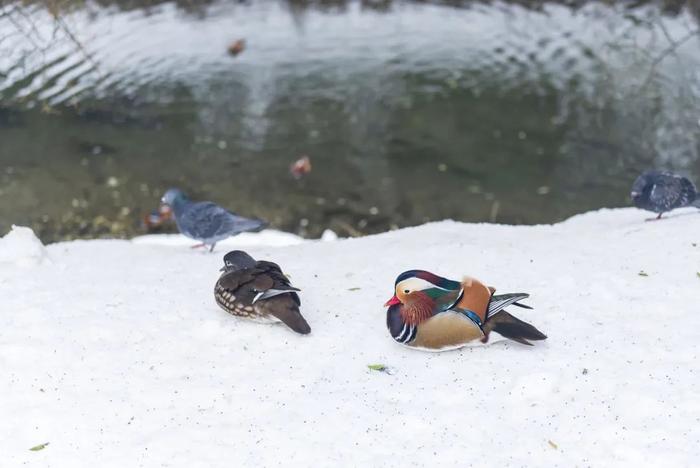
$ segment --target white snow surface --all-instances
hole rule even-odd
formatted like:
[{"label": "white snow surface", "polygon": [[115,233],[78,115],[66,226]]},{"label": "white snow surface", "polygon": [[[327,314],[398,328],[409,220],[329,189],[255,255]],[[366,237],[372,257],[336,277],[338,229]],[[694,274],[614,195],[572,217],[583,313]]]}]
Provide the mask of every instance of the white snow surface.
[{"label": "white snow surface", "polygon": [[[257,246],[278,247],[297,245],[303,243],[304,239],[294,234],[275,230],[268,229],[257,233],[242,233],[234,237],[220,241],[216,244],[215,249],[220,250],[228,248],[235,248],[240,249]],[[179,234],[166,234],[154,235],[150,234],[136,237],[130,241],[135,244],[154,245],[183,246],[194,246],[198,242]]]},{"label": "white snow surface", "polygon": [[[37,262],[36,239],[20,229],[0,240],[0,253],[13,261],[0,261],[0,467],[123,467],[346,466],[696,466],[700,450],[700,212],[684,209],[659,222],[643,222],[648,214],[635,209],[615,209],[583,214],[557,225],[517,226],[440,222],[358,239],[299,243],[282,247],[248,244],[247,250],[257,258],[278,262],[302,291],[302,311],[313,329],[309,336],[298,336],[282,325],[264,325],[232,317],[215,306],[212,290],[226,250],[194,251],[185,246],[117,240],[74,241],[46,246],[51,262]],[[515,308],[511,311],[547,334],[550,338],[531,347],[509,342],[442,353],[425,353],[397,345],[388,335],[382,303],[392,295],[395,275],[416,267],[457,279],[468,273],[505,292],[530,292],[531,311]],[[392,374],[368,370],[368,364],[387,364]],[[42,451],[28,449],[49,442]]]}]

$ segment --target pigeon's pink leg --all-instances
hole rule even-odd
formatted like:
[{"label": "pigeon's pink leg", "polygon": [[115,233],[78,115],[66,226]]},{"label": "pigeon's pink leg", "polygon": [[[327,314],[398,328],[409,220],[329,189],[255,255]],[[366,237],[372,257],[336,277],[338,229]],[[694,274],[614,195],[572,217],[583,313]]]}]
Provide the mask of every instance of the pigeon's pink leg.
[{"label": "pigeon's pink leg", "polygon": [[203,243],[199,243],[201,244],[197,244],[190,247],[192,249],[204,247],[207,245]]},{"label": "pigeon's pink leg", "polygon": [[655,218],[648,218],[644,221],[656,221],[661,219],[663,213],[659,213],[659,215]]}]

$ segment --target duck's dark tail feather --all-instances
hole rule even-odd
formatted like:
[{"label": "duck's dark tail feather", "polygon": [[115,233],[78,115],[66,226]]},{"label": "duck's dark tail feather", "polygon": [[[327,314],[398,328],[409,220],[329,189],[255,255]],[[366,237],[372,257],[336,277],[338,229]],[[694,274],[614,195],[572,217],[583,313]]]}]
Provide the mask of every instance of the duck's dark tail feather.
[{"label": "duck's dark tail feather", "polygon": [[528,340],[538,341],[548,338],[533,326],[515,317],[502,309],[500,312],[488,318],[483,327],[484,332],[487,340],[491,331],[498,333],[504,337],[526,345],[533,345]]},{"label": "duck's dark tail feather", "polygon": [[311,332],[311,328],[300,312],[298,306],[291,294],[284,294],[274,296],[269,299],[259,302],[260,306],[271,315],[277,318],[297,333],[303,334],[307,334]]}]

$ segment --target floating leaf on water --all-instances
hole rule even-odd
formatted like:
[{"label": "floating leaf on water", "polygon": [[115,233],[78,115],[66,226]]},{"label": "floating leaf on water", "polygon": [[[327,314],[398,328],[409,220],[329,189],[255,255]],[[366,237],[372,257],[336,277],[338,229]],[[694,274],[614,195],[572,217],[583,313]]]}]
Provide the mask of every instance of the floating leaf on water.
[{"label": "floating leaf on water", "polygon": [[637,274],[640,276],[644,277],[648,277],[649,275],[645,271],[641,271]]},{"label": "floating leaf on water", "polygon": [[243,52],[246,46],[246,42],[245,39],[238,39],[231,43],[227,49],[228,53],[233,56],[236,56]]},{"label": "floating leaf on water", "polygon": [[552,441],[550,440],[548,440],[548,443],[552,448],[557,449],[558,449],[558,445]]},{"label": "floating leaf on water", "polygon": [[49,442],[45,442],[47,443],[40,444],[33,447],[28,450],[32,451],[38,451],[42,450],[48,446],[49,444]]},{"label": "floating leaf on water", "polygon": [[292,164],[289,169],[291,173],[295,179],[299,179],[304,176],[311,172],[312,168],[311,162],[308,156],[304,155],[293,163]]}]

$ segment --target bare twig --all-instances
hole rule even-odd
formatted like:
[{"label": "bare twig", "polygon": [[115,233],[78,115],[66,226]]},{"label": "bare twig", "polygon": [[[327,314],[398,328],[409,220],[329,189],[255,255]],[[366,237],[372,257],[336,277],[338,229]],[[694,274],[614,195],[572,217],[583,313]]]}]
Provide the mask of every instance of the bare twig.
[{"label": "bare twig", "polygon": [[683,44],[696,36],[700,37],[700,29],[696,29],[689,32],[679,39],[674,41],[673,39],[663,27],[662,29],[671,43],[668,47],[661,52],[652,62],[648,73],[644,81],[638,90],[640,91],[644,90],[650,83],[655,73],[657,66],[666,58],[677,50]]},{"label": "bare twig", "polygon": [[80,51],[88,62],[92,64],[94,70],[101,76],[97,62],[87,50],[82,43],[73,33],[65,21],[60,15],[59,10],[54,3],[49,0],[46,1],[46,6],[58,26],[75,45]]},{"label": "bare twig", "polygon": [[[41,50],[40,45],[36,43],[31,33],[26,31],[22,25],[18,21],[13,13],[19,10],[19,8],[15,6],[12,11],[10,11],[7,15],[8,20],[12,23],[15,28],[27,39],[31,42],[35,49]],[[32,28],[35,29],[33,24],[30,22]]]}]

